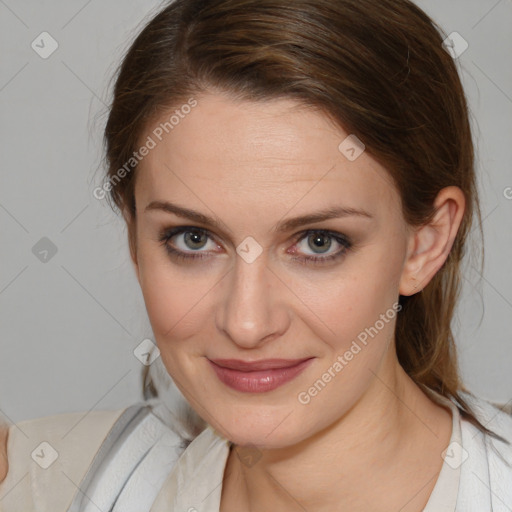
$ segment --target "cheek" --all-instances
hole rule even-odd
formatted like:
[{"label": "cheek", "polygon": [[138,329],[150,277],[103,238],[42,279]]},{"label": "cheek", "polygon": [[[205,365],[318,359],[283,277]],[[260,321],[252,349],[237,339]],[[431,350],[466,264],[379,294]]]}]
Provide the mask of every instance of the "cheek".
[{"label": "cheek", "polygon": [[324,287],[323,293],[316,296],[315,311],[323,321],[314,323],[317,327],[314,333],[320,359],[315,371],[304,381],[296,396],[299,409],[303,415],[302,429],[313,432],[318,428],[318,422],[326,425],[342,415],[352,407],[374,380],[382,363],[390,354],[389,350],[399,309],[396,296],[396,286],[381,274],[367,273],[352,279],[347,278],[334,283],[332,287]]},{"label": "cheek", "polygon": [[202,379],[197,375],[199,368],[192,363],[196,362],[194,355],[202,355],[200,346],[194,341],[202,338],[201,334],[206,325],[205,318],[208,306],[213,284],[207,276],[203,279],[196,277],[165,260],[166,254],[162,257],[155,254],[156,250],[138,259],[141,270],[141,287],[149,319],[162,362],[175,384],[191,403],[196,403],[198,398],[208,391],[201,385]]},{"label": "cheek", "polygon": [[401,255],[386,253],[386,246],[376,245],[360,255],[355,255],[345,261],[337,272],[298,280],[295,284],[295,291],[305,305],[311,319],[306,322],[310,325],[317,325],[316,334],[338,353],[342,353],[349,348],[352,341],[358,338],[364,341],[367,330],[375,326],[382,334],[379,339],[389,339],[393,331],[393,322],[398,295],[399,278],[401,271]]},{"label": "cheek", "polygon": [[158,344],[170,344],[174,341],[184,340],[194,335],[205,322],[201,320],[205,313],[214,291],[215,281],[207,272],[198,272],[184,266],[176,265],[169,260],[163,248],[141,248],[139,260],[140,283],[149,319]]},{"label": "cheek", "polygon": [[348,280],[337,286],[334,293],[323,296],[323,303],[319,300],[315,302],[315,313],[323,322],[309,321],[308,325],[313,328],[317,346],[317,354],[325,359],[319,371],[325,371],[336,362],[338,367],[331,369],[341,376],[336,379],[340,385],[342,381],[349,382],[354,392],[354,385],[359,381],[362,385],[371,375],[369,370],[375,370],[388,348],[388,343],[393,336],[396,312],[392,305],[396,303],[394,296],[385,286],[376,286],[375,281]]}]

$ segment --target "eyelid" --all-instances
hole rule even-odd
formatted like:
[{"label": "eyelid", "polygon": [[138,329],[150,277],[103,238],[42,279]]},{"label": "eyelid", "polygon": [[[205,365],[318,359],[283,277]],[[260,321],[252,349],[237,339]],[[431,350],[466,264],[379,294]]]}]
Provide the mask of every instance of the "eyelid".
[{"label": "eyelid", "polygon": [[[216,235],[207,228],[194,225],[181,225],[168,228],[163,228],[158,236],[159,240],[165,236],[171,237],[180,234],[189,230],[191,231],[196,230],[208,235],[209,238],[219,245],[223,245],[218,240]],[[302,229],[289,237],[296,243],[300,241],[310,234],[320,232],[328,235],[335,239],[342,239],[342,241],[348,244],[352,243],[350,237],[338,231],[326,228],[318,227],[320,228],[312,228]]]},{"label": "eyelid", "polygon": [[[201,227],[197,226],[183,225],[169,228],[165,228],[161,230],[158,236],[158,241],[163,242],[169,241],[170,239],[188,232],[196,231],[207,236],[215,244],[219,246],[223,245],[219,243],[215,234],[214,234],[206,228]],[[199,250],[194,252],[200,252]]]},{"label": "eyelid", "polygon": [[344,243],[351,244],[350,238],[346,235],[342,233],[332,230],[324,228],[311,228],[302,231],[296,234],[296,242],[301,241],[305,238],[311,234],[316,233],[322,233],[335,239],[338,241],[340,240]]},{"label": "eyelid", "polygon": [[[313,229],[308,229],[298,234],[294,246],[308,237],[312,234],[321,233],[329,238],[334,239],[341,247],[341,249],[324,257],[321,253],[316,254],[293,258],[295,260],[305,260],[313,263],[317,262],[320,263],[324,262],[325,263],[336,260],[345,254],[349,250],[353,248],[353,243],[349,237],[339,232],[327,229],[317,228]],[[294,250],[292,254],[297,253]]]}]

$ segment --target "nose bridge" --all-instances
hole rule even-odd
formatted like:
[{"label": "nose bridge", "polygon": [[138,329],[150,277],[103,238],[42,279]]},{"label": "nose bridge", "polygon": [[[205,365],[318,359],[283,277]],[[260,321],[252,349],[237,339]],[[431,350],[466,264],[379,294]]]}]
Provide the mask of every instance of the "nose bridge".
[{"label": "nose bridge", "polygon": [[272,272],[267,268],[265,259],[263,254],[250,264],[241,257],[237,257],[233,270],[227,280],[221,316],[217,321],[221,330],[225,331],[234,343],[245,348],[254,347],[267,340],[273,335],[283,332],[286,327],[286,315],[277,296],[279,292]]}]

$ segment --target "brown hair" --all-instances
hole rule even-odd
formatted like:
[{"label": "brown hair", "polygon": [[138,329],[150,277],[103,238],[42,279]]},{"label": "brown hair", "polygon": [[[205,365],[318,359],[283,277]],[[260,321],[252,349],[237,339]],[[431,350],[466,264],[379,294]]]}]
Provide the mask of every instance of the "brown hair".
[{"label": "brown hair", "polygon": [[[224,91],[239,99],[262,101],[277,98],[290,98],[309,106],[319,108],[337,124],[363,141],[368,152],[388,170],[401,196],[404,218],[412,225],[421,225],[432,219],[434,198],[442,188],[455,185],[463,191],[466,201],[466,211],[453,247],[444,265],[424,289],[410,297],[399,297],[402,308],[396,323],[396,346],[399,362],[415,382],[425,391],[432,390],[457,402],[463,416],[484,431],[490,433],[478,420],[463,396],[465,390],[460,379],[451,324],[460,289],[462,257],[474,216],[481,234],[481,218],[474,173],[474,152],[466,99],[454,61],[443,47],[442,31],[422,10],[408,0],[190,0],[178,0],[169,4],[149,22],[131,46],[119,69],[105,135],[108,177],[111,181],[118,170],[130,160],[149,122],[172,106],[186,103],[191,96],[213,91]],[[136,164],[132,172],[110,190],[110,200],[122,211],[128,226],[131,252],[135,253],[134,223],[136,212],[134,197]]]}]

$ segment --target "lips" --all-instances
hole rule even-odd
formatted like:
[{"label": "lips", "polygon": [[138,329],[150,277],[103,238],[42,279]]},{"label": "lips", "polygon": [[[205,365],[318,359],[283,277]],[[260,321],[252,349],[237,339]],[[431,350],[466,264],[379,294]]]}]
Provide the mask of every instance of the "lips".
[{"label": "lips", "polygon": [[233,359],[215,359],[211,361],[219,366],[230,369],[249,372],[253,371],[274,369],[285,368],[289,368],[295,366],[309,358],[303,359],[270,359],[258,361],[251,361],[253,362]]},{"label": "lips", "polygon": [[235,390],[243,392],[256,393],[271,391],[291,380],[297,376],[311,363],[314,358],[307,358],[305,359],[269,359],[258,361],[247,361],[231,359],[222,359],[208,360],[215,373],[221,382]]}]

